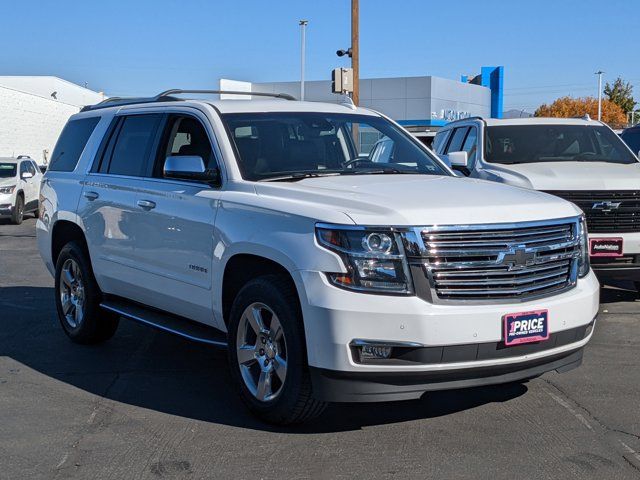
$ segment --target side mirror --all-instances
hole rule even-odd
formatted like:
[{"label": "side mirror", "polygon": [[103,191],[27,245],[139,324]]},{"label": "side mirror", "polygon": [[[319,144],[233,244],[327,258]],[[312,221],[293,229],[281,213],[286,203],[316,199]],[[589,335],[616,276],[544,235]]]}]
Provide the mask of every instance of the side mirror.
[{"label": "side mirror", "polygon": [[467,167],[468,157],[468,153],[465,151],[457,151],[453,152],[449,152],[447,155],[449,161],[452,168],[459,167]]},{"label": "side mirror", "polygon": [[24,172],[21,174],[21,178],[25,180],[33,177],[34,175],[30,172],[26,171],[28,172]]},{"label": "side mirror", "polygon": [[163,170],[164,177],[184,180],[204,182],[214,184],[218,184],[220,180],[220,172],[216,169],[206,169],[202,157],[198,156],[177,155],[166,157]]}]

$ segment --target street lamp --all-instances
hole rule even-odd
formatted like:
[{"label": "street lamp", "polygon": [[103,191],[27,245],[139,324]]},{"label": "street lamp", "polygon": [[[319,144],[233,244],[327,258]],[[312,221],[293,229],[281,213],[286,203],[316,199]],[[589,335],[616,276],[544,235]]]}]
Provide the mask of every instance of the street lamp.
[{"label": "street lamp", "polygon": [[601,121],[602,111],[602,76],[604,72],[600,70],[594,73],[599,76],[598,77],[598,121]]},{"label": "street lamp", "polygon": [[306,20],[300,20],[299,24],[301,28],[301,71],[300,94],[300,99],[303,101],[305,98],[305,61],[306,39],[306,26],[310,23]]}]

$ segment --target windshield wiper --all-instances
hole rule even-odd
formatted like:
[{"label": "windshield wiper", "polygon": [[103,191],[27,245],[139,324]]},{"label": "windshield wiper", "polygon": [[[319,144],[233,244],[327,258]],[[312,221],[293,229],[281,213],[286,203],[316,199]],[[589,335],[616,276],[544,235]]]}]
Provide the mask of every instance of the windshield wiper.
[{"label": "windshield wiper", "polygon": [[257,181],[263,182],[267,182],[286,181],[293,182],[309,178],[323,177],[340,175],[340,172],[325,172],[327,173],[317,172],[319,173],[313,172],[314,173],[309,172],[305,173],[299,172],[300,173],[295,173],[267,178],[259,180]]},{"label": "windshield wiper", "polygon": [[378,174],[421,174],[421,172],[414,170],[406,170],[400,169],[393,167],[386,167],[382,168],[360,169],[346,170],[340,173],[347,175]]}]

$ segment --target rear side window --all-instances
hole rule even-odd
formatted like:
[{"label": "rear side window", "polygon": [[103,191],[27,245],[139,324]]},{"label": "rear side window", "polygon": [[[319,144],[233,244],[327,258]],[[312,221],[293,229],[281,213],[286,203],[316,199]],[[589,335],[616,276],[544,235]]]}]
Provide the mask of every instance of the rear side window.
[{"label": "rear side window", "polygon": [[133,176],[143,176],[147,175],[150,154],[162,116],[161,114],[130,115],[122,119],[105,152],[100,171],[118,175]]},{"label": "rear side window", "polygon": [[89,138],[93,132],[101,117],[90,117],[69,121],[64,128],[55,146],[49,166],[48,170],[55,171],[64,171],[69,172],[74,170],[84,149]]}]

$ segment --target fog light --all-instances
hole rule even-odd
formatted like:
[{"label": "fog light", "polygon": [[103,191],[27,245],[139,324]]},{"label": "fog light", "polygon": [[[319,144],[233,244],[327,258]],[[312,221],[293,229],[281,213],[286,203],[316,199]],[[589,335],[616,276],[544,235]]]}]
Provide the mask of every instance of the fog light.
[{"label": "fog light", "polygon": [[392,347],[384,346],[366,345],[361,347],[361,360],[387,359],[391,356],[392,351]]}]

